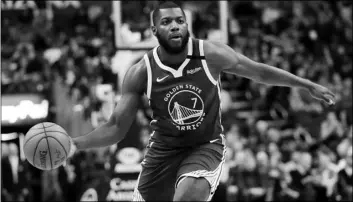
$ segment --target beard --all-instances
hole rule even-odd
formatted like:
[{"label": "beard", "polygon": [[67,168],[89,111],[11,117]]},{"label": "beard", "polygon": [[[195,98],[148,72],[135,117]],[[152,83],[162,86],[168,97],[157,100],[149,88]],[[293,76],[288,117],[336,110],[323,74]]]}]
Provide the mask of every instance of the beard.
[{"label": "beard", "polygon": [[177,47],[172,47],[169,43],[168,39],[166,39],[160,36],[159,32],[157,32],[156,37],[161,47],[163,47],[166,51],[167,53],[172,54],[178,54],[182,52],[185,48],[188,42],[190,35],[189,31],[187,31],[187,35],[182,38],[181,46]]}]

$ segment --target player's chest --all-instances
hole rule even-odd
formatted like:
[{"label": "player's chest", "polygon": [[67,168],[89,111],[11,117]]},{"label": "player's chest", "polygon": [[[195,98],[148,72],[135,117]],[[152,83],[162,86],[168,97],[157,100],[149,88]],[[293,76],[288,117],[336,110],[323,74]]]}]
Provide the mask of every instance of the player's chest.
[{"label": "player's chest", "polygon": [[196,66],[189,68],[185,68],[182,75],[178,77],[174,77],[173,74],[166,72],[159,72],[158,76],[156,75],[153,79],[151,96],[153,103],[157,104],[156,108],[161,108],[168,109],[168,111],[176,116],[184,113],[189,114],[193,114],[193,112],[202,112],[204,108],[205,103],[209,96],[212,96],[212,93],[214,86],[209,82],[202,66]]},{"label": "player's chest", "polygon": [[211,87],[204,69],[202,65],[196,62],[192,64],[176,70],[178,72],[172,72],[161,69],[156,69],[152,74],[152,93],[164,94],[168,94],[172,95],[185,92],[195,93],[202,97],[205,91]]},{"label": "player's chest", "polygon": [[177,68],[171,68],[161,64],[159,65],[157,64],[152,67],[152,76],[151,95],[152,99],[157,97],[157,100],[163,100],[169,104],[178,103],[178,104],[183,103],[188,105],[193,102],[193,108],[200,103],[207,99],[208,96],[212,96],[210,92],[215,88],[215,85],[211,83],[207,74],[208,70],[200,59],[191,59],[191,60],[187,60]]},{"label": "player's chest", "polygon": [[152,82],[157,84],[164,84],[168,82],[172,82],[185,81],[192,79],[201,79],[202,76],[204,76],[204,69],[201,61],[199,60],[191,60],[187,59],[180,65],[172,67],[160,64],[161,65],[155,64],[152,70]]}]

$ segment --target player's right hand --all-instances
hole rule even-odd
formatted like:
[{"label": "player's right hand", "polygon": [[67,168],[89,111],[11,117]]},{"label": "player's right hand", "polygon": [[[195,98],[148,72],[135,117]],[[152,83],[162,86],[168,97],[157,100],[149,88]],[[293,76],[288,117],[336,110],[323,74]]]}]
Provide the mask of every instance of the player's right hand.
[{"label": "player's right hand", "polygon": [[67,164],[68,159],[72,157],[75,153],[77,149],[77,148],[72,138],[70,136],[70,148],[69,153],[66,160],[63,164],[63,166],[66,166]]},{"label": "player's right hand", "polygon": [[70,149],[68,157],[69,158],[73,156],[77,149],[77,148],[72,138],[70,138],[70,144],[71,142]]}]

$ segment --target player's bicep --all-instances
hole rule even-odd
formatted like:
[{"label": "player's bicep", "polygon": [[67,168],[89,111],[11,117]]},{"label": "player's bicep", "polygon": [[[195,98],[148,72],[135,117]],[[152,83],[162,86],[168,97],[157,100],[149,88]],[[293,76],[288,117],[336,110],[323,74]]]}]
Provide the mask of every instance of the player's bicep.
[{"label": "player's bicep", "polygon": [[260,71],[258,63],[237,52],[230,47],[224,44],[216,42],[208,42],[206,46],[205,42],[205,48],[207,45],[207,50],[205,49],[206,58],[211,67],[218,70],[219,72],[223,72],[230,73],[249,78],[254,78]]},{"label": "player's bicep", "polygon": [[238,62],[234,65],[232,65],[225,69],[223,71],[227,73],[231,73],[251,79],[256,80],[261,80],[263,73],[263,69],[259,63],[254,61],[243,55],[234,51],[235,57],[236,57]]},{"label": "player's bicep", "polygon": [[239,62],[239,60],[235,51],[230,47],[222,43],[217,42],[205,41],[204,43],[204,47],[205,55],[207,62],[211,68],[216,69],[220,72],[225,70],[228,69],[234,68]]},{"label": "player's bicep", "polygon": [[139,107],[141,101],[141,97],[146,89],[147,78],[147,74],[146,69],[144,65],[144,61],[142,59],[140,62],[133,66],[127,71],[123,81],[122,90],[122,95],[114,111],[110,120],[110,124],[115,124],[120,127],[126,125],[130,125],[136,116],[137,111]]}]

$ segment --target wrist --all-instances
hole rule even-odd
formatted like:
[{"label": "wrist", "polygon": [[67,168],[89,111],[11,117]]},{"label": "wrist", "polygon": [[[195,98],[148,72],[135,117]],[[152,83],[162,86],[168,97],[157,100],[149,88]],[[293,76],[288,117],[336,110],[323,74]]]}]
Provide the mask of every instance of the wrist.
[{"label": "wrist", "polygon": [[301,78],[300,87],[301,88],[305,89],[310,91],[313,87],[314,88],[315,85],[316,84],[307,79]]}]

